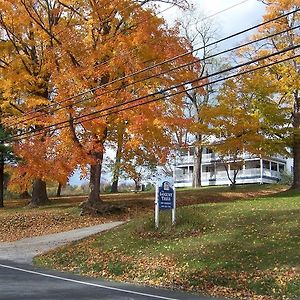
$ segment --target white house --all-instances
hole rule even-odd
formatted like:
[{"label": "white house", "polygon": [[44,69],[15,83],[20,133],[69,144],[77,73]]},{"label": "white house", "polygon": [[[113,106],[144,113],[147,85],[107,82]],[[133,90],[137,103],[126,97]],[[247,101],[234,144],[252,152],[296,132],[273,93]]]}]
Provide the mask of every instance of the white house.
[{"label": "white house", "polygon": [[[250,154],[244,153],[242,157],[244,163],[242,168],[238,173],[236,180],[236,184],[257,183],[275,183],[279,181],[281,177],[281,173],[284,171],[291,172],[290,165],[286,158],[280,157],[260,157]],[[224,165],[224,163],[217,154],[206,148],[204,149],[202,154],[201,175],[201,186],[218,185],[229,185],[230,183]],[[194,161],[193,148],[191,148],[184,150],[182,150],[177,154],[174,166],[174,181],[176,187],[192,187]],[[230,171],[230,158],[227,162]]]}]

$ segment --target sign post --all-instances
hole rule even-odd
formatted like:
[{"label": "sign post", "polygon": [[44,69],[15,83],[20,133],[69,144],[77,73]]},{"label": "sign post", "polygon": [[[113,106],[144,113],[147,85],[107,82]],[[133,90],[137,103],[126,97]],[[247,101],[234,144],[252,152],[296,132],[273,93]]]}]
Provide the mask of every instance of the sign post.
[{"label": "sign post", "polygon": [[176,190],[174,186],[173,206],[172,213],[172,225],[175,225],[176,223]]},{"label": "sign post", "polygon": [[176,193],[174,185],[170,184],[170,180],[164,180],[156,184],[155,208],[155,228],[157,229],[159,226],[159,211],[162,210],[172,210],[172,225],[175,225],[176,219]]},{"label": "sign post", "polygon": [[157,183],[156,186],[155,201],[155,228],[158,229],[159,225],[159,204],[158,199],[159,187]]}]

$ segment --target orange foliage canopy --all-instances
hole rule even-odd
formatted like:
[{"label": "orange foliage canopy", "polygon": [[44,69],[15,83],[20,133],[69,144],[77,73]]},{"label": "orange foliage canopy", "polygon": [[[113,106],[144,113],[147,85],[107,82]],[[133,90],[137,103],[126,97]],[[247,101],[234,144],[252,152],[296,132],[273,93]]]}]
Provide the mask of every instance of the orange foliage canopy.
[{"label": "orange foliage canopy", "polygon": [[[187,55],[133,76],[127,76],[135,72],[183,53],[189,50],[189,44],[183,39],[179,38],[177,28],[169,29],[162,19],[155,15],[152,9],[132,0],[92,1],[83,0],[43,1],[26,0],[2,1],[0,27],[6,41],[1,42],[3,67],[1,71],[2,83],[0,87],[4,92],[3,110],[14,115],[13,119],[7,118],[5,123],[16,130],[42,129],[46,126],[67,121],[67,127],[54,130],[47,130],[40,136],[31,137],[15,143],[16,151],[22,159],[19,170],[28,179],[38,177],[55,179],[64,182],[77,165],[85,166],[88,162],[92,165],[101,163],[106,142],[115,142],[117,128],[126,124],[131,147],[147,147],[158,156],[166,157],[172,144],[171,127],[186,122],[183,117],[182,96],[171,96],[164,100],[95,119],[81,116],[88,114],[99,117],[98,111],[172,87],[179,83],[197,78],[202,65],[198,64],[193,69],[181,68],[168,72],[171,69],[194,59],[192,55]],[[10,107],[9,102],[14,104],[35,118],[24,116]],[[179,87],[174,87],[162,95],[184,90]],[[144,98],[135,103],[143,104],[148,98]],[[159,98],[162,94],[156,94],[149,99]],[[127,104],[122,108],[131,106]]]}]

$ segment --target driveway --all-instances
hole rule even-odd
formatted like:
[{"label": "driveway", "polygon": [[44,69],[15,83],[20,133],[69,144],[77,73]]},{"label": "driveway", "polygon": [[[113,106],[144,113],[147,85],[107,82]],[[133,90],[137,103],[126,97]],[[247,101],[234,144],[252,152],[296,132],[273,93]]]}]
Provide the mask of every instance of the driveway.
[{"label": "driveway", "polygon": [[41,254],[52,249],[97,233],[111,229],[122,224],[124,222],[113,222],[105,224],[73,230],[56,234],[52,234],[40,237],[27,238],[14,242],[10,242],[0,243],[0,299],[10,300],[19,299],[30,300],[39,299],[48,300],[85,299],[90,300],[97,299],[118,300],[116,299],[125,300],[159,299],[168,300],[211,300],[216,299],[211,297],[193,295],[186,293],[148,287],[137,285],[100,280],[71,274],[37,268],[32,265],[32,260],[34,256]]},{"label": "driveway", "polygon": [[124,223],[122,222],[112,222],[108,223],[69,231],[55,234],[51,234],[43,236],[22,239],[14,242],[8,242],[0,243],[0,260],[7,260],[19,263],[23,263],[32,264],[33,257],[53,249],[81,239],[94,234],[111,229]]}]

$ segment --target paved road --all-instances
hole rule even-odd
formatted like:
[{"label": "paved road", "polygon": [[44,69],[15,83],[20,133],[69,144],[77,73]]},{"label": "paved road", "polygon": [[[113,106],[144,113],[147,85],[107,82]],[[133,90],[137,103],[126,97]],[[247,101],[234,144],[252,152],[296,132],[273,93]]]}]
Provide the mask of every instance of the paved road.
[{"label": "paved road", "polygon": [[102,231],[108,230],[123,223],[121,222],[114,222],[70,231],[57,234],[53,234],[40,237],[28,238],[9,243],[0,243],[0,300],[13,300],[17,299],[28,300],[40,299],[44,300],[90,299],[88,300],[99,299],[115,300],[122,299],[126,300],[133,299],[158,299],[171,300],[182,299],[191,300],[195,299],[202,300],[207,300],[212,298],[196,296],[183,293],[166,290],[126,284],[111,282],[83,277],[55,271],[43,270],[32,266],[32,261],[33,257],[44,252],[71,242]]},{"label": "paved road", "polygon": [[14,262],[0,260],[0,300],[13,300],[17,299],[28,300],[45,299],[49,300],[86,299],[92,300],[96,299],[119,300],[117,299],[130,300],[144,300],[155,299],[174,300],[178,299],[187,300],[211,300],[212,298],[190,295],[179,292],[133,285],[127,284],[123,284],[87,278],[54,271],[47,271],[35,268],[30,265],[12,263]]}]

